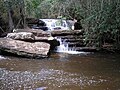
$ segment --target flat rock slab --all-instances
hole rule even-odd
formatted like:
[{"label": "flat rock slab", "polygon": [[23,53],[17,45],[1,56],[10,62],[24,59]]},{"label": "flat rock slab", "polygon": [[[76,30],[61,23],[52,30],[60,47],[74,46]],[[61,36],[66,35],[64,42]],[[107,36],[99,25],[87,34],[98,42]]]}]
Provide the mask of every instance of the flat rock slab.
[{"label": "flat rock slab", "polygon": [[53,30],[55,31],[51,31],[51,35],[54,36],[60,36],[73,35],[79,35],[83,34],[83,30]]},{"label": "flat rock slab", "polygon": [[5,52],[17,55],[26,57],[39,58],[48,57],[48,55],[50,48],[50,44],[43,42],[34,42],[34,43],[17,40],[15,40],[8,38],[0,38],[0,50]]},{"label": "flat rock slab", "polygon": [[30,42],[43,41],[50,41],[55,39],[51,36],[48,36],[38,37],[33,34],[34,33],[28,32],[19,32],[17,33],[8,33],[6,37],[9,38],[16,40],[29,41]]},{"label": "flat rock slab", "polygon": [[40,37],[50,37],[51,35],[51,33],[46,31],[44,31],[40,29],[15,29],[13,30],[15,33],[22,32],[26,32],[33,33],[35,36]]},{"label": "flat rock slab", "polygon": [[17,33],[9,33],[7,34],[7,38],[9,38],[17,40],[30,41],[31,41],[35,40],[35,35],[33,33],[27,32],[21,32]]}]

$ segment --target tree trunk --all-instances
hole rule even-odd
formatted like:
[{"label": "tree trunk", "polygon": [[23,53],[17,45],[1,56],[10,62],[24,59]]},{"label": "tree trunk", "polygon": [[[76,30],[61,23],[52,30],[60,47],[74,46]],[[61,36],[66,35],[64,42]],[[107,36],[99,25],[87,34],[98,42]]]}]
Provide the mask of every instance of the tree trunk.
[{"label": "tree trunk", "polygon": [[22,28],[26,28],[26,24],[25,17],[25,9],[23,8],[25,8],[24,4],[24,0],[21,1],[20,12],[22,23]]},{"label": "tree trunk", "polygon": [[12,10],[9,9],[8,11],[9,23],[9,31],[7,32],[13,32],[11,31],[15,28],[14,27],[12,16],[12,12],[11,14]]}]

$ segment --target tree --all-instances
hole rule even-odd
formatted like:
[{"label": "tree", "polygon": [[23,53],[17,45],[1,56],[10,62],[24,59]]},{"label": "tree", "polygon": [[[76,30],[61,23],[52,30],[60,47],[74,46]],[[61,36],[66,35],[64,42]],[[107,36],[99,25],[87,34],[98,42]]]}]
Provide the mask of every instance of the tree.
[{"label": "tree", "polygon": [[[120,0],[5,0],[9,3],[6,3],[2,0],[0,0],[0,9],[2,12],[0,18],[2,18],[3,21],[7,22],[8,17],[7,16],[6,12],[10,12],[8,13],[11,18],[11,20],[9,20],[11,23],[10,27],[12,28],[14,24],[14,28],[19,28],[24,27],[23,23],[24,23],[25,16],[29,18],[57,18],[58,16],[62,16],[67,18],[68,19],[72,19],[76,17],[79,19],[81,19],[82,25],[84,29],[85,33],[85,42],[87,42],[88,44],[88,46],[95,46],[102,47],[102,44],[104,44],[104,42],[112,40],[114,41],[114,46],[117,46],[120,44],[120,34],[119,36],[120,30]],[[90,41],[88,42],[88,39],[95,39],[95,41]],[[109,38],[109,34],[111,35],[110,40],[106,40]],[[13,25],[12,26],[12,21],[13,23]],[[117,48],[119,47],[115,47]]]}]

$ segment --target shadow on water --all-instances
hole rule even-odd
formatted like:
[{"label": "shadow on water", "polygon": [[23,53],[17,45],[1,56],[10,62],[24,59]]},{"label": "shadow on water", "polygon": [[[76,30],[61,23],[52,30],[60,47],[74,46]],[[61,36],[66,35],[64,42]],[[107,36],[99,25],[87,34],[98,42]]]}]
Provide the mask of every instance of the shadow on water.
[{"label": "shadow on water", "polygon": [[0,89],[3,90],[119,90],[120,88],[120,55],[118,54],[97,53],[81,54],[76,54],[76,55],[64,53],[53,53],[50,58],[40,59],[30,59],[14,57],[7,56],[7,57],[0,56]]}]

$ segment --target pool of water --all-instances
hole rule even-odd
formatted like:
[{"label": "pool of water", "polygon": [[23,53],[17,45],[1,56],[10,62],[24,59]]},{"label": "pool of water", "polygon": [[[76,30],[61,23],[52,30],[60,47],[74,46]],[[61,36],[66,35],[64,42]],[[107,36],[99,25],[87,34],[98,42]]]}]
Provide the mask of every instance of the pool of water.
[{"label": "pool of water", "polygon": [[41,59],[33,59],[21,58],[4,56],[0,56],[0,90],[48,90],[120,90],[120,54],[102,53],[86,53],[88,54],[83,53],[72,55],[74,54],[60,53],[52,53],[50,57],[49,58]]}]

